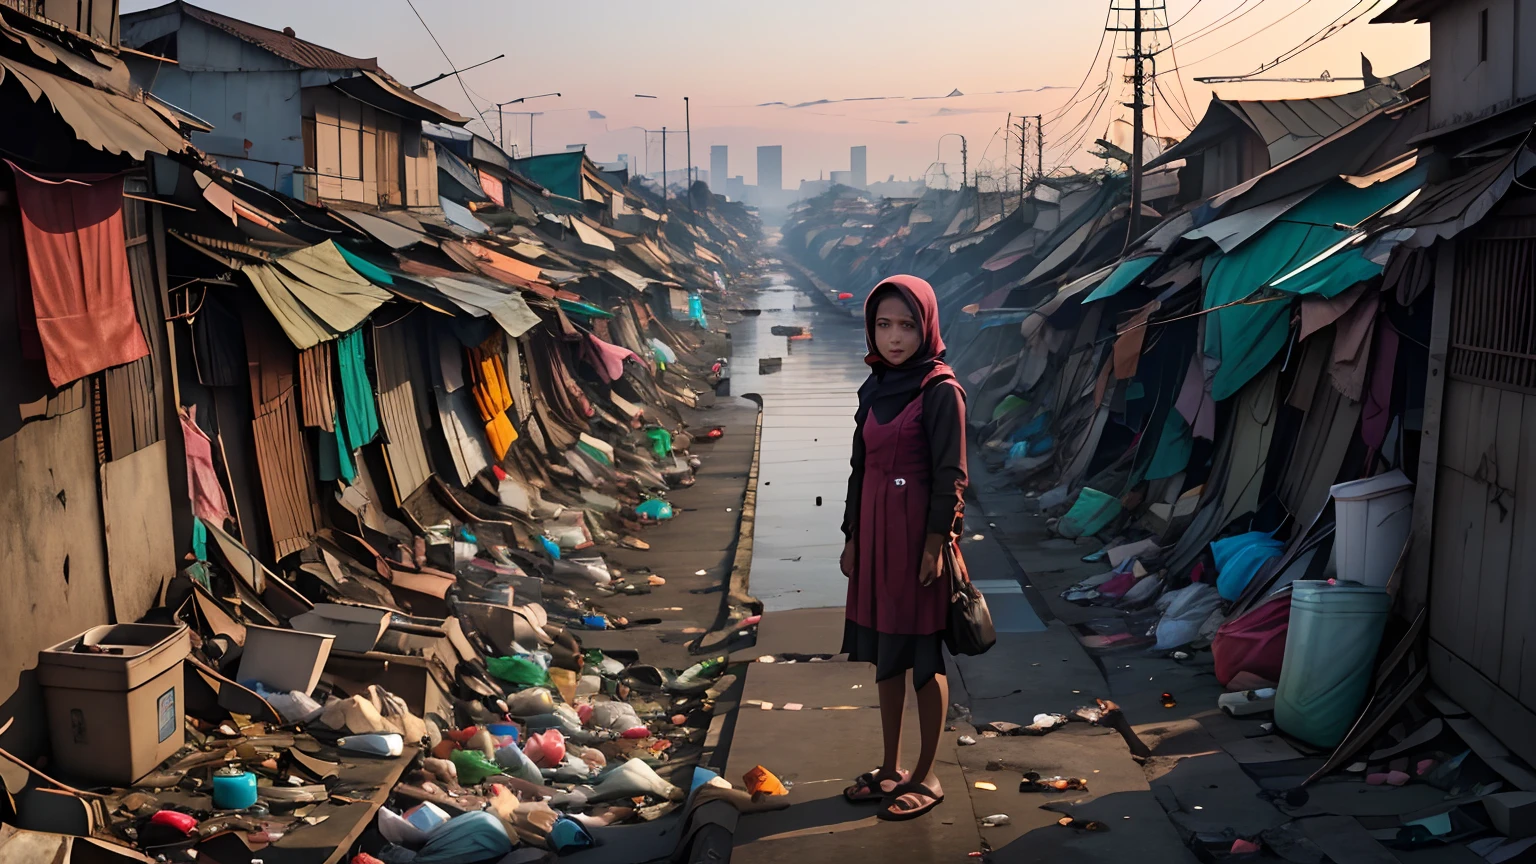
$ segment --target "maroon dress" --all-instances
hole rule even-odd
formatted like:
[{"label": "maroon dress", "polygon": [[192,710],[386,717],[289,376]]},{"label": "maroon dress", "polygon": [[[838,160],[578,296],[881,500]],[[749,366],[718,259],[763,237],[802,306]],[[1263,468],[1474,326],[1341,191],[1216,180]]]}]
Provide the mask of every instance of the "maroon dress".
[{"label": "maroon dress", "polygon": [[[928,535],[955,537],[962,528],[966,484],[964,392],[946,363],[935,294],[928,282],[912,276],[893,276],[878,285],[865,302],[866,340],[870,349],[864,360],[873,371],[860,390],[843,532],[854,545],[853,572],[849,575],[843,650],[851,661],[874,663],[878,682],[910,672],[918,691],[945,670],[942,641],[948,615],[948,586],[945,578],[923,587],[918,580]],[[899,297],[915,317],[920,338],[919,348],[899,366],[890,366],[876,350],[879,305],[887,297]]]},{"label": "maroon dress", "polygon": [[882,423],[871,414],[861,428],[865,455],[859,500],[856,571],[849,584],[846,614],[850,621],[881,633],[897,635],[927,635],[942,632],[947,620],[947,590],[941,579],[922,587],[918,577],[928,530],[932,487],[931,454],[922,420],[924,399],[916,398],[891,422]]}]

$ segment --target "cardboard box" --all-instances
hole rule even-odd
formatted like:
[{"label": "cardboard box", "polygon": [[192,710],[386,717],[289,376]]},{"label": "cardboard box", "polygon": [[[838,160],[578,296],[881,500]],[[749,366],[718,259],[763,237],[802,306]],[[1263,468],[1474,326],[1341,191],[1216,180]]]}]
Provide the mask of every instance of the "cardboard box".
[{"label": "cardboard box", "polygon": [[[151,771],[183,746],[185,705],[183,663],[190,650],[190,631],[184,626],[121,624],[99,626],[39,653],[37,673],[44,697],[54,760],[64,775],[125,787]],[[79,645],[92,646],[106,653],[76,653]]]},{"label": "cardboard box", "polygon": [[251,625],[247,627],[247,634],[236,678],[238,682],[258,681],[270,691],[311,693],[319,681],[335,637],[330,634],[309,633],[295,630]]},{"label": "cardboard box", "polygon": [[390,610],[378,607],[323,603],[315,605],[313,610],[293,617],[289,622],[294,629],[315,634],[330,634],[334,636],[333,650],[364,653],[374,650],[390,621]]}]

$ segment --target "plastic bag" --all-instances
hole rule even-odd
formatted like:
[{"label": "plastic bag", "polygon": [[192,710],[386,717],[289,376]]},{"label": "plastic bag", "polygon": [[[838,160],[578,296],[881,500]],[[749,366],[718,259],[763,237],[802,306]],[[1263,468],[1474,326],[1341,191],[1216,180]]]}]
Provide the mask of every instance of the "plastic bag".
[{"label": "plastic bag", "polygon": [[660,521],[671,519],[674,514],[672,504],[664,499],[653,498],[647,500],[636,506],[636,512],[642,517]]},{"label": "plastic bag", "polygon": [[1072,538],[1096,534],[1107,526],[1121,511],[1121,505],[1118,499],[1103,492],[1085,486],[1079,494],[1078,499],[1058,523],[1058,531],[1063,537]]},{"label": "plastic bag", "polygon": [[653,451],[658,458],[663,459],[672,453],[673,445],[671,433],[665,428],[657,427],[645,431],[651,442]]},{"label": "plastic bag", "polygon": [[1156,626],[1155,632],[1157,640],[1153,650],[1171,650],[1196,640],[1202,626],[1221,603],[1221,599],[1215,587],[1207,583],[1195,583],[1187,587],[1166,593],[1157,603],[1162,615]]},{"label": "plastic bag", "polygon": [[501,821],[489,812],[477,811],[457,816],[432,831],[427,842],[415,858],[415,864],[467,864],[474,862],[497,860],[511,851],[512,844]]},{"label": "plastic bag", "polygon": [[487,669],[491,675],[503,681],[526,687],[548,687],[551,682],[548,672],[533,661],[519,657],[492,657],[486,659]]},{"label": "plastic bag", "polygon": [[497,763],[490,760],[480,750],[454,750],[448,758],[455,765],[461,784],[473,786],[483,782],[486,778],[503,773],[502,769]]},{"label": "plastic bag", "polygon": [[1285,544],[1266,532],[1249,532],[1213,541],[1210,546],[1218,574],[1216,585],[1222,598],[1231,601],[1239,599],[1249,584],[1269,560],[1282,554]]}]

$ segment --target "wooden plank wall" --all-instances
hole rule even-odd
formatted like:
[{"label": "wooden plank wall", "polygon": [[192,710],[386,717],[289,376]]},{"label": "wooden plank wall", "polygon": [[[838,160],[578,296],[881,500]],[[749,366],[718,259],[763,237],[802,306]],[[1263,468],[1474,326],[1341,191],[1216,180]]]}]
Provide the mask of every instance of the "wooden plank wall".
[{"label": "wooden plank wall", "polygon": [[[1419,494],[1432,496],[1433,520],[1427,584],[1435,681],[1527,759],[1536,757],[1536,740],[1514,731],[1536,721],[1536,634],[1536,592],[1529,565],[1536,555],[1536,392],[1530,387],[1533,332],[1526,326],[1536,307],[1510,290],[1515,269],[1492,265],[1531,259],[1530,240],[1484,240],[1458,241],[1454,268],[1444,253],[1437,276],[1437,318],[1433,337],[1447,354],[1443,368],[1432,355],[1432,369],[1447,369],[1442,400],[1432,380],[1426,415],[1427,433],[1438,423],[1438,453],[1426,449],[1425,460],[1435,459],[1432,486]],[[1416,507],[1416,533],[1423,535],[1423,507]],[[1419,590],[1416,579],[1410,579],[1410,591]]]}]

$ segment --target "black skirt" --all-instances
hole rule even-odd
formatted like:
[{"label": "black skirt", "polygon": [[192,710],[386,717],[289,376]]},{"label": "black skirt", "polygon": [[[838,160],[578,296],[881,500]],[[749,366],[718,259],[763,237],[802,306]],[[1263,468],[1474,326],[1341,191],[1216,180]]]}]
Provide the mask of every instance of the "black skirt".
[{"label": "black skirt", "polygon": [[919,690],[946,671],[943,655],[943,632],[925,635],[886,634],[845,619],[845,629],[841,653],[847,654],[849,661],[875,664],[877,682],[897,677],[911,670],[914,689]]}]

